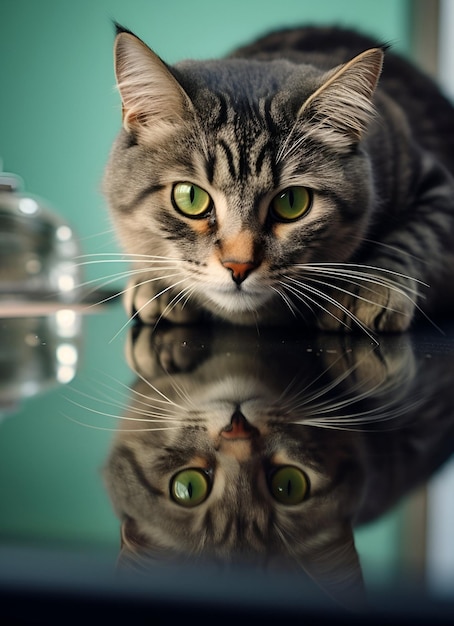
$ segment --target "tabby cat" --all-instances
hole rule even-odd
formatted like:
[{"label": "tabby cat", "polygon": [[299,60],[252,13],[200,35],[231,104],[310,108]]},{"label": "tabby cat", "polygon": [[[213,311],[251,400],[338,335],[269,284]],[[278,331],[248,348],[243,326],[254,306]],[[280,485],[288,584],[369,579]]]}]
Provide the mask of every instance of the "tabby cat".
[{"label": "tabby cat", "polygon": [[142,568],[147,562],[176,564],[199,559],[222,564],[243,563],[272,572],[283,568],[308,574],[336,601],[354,608],[362,599],[362,574],[353,538],[353,526],[376,518],[427,477],[453,452],[454,437],[452,367],[452,356],[432,360],[428,369],[425,353],[415,354],[408,336],[384,338],[379,348],[372,348],[368,338],[336,335],[282,342],[282,333],[258,337],[254,329],[214,329],[211,336],[199,327],[172,326],[155,330],[150,326],[135,326],[130,334],[129,361],[137,377],[105,467],[106,484],[122,526],[122,564]]},{"label": "tabby cat", "polygon": [[381,44],[354,32],[335,28],[297,28],[272,33],[220,60],[184,61],[170,67],[129,30],[119,27],[115,43],[115,73],[122,102],[123,128],[112,149],[103,184],[121,244],[133,266],[126,292],[129,313],[151,323],[162,318],[184,323],[208,314],[235,324],[284,324],[292,320],[326,329],[369,329],[373,331],[405,331],[415,318],[431,316],[454,303],[453,225],[454,221],[454,110],[432,81]]}]

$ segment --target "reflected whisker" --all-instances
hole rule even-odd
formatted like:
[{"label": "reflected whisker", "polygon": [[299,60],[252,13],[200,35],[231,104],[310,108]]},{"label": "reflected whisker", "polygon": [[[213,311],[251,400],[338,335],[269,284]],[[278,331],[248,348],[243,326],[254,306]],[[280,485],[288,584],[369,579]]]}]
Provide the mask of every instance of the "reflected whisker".
[{"label": "reflected whisker", "polygon": [[[92,395],[77,389],[72,389],[73,392],[87,399],[103,405],[115,407],[120,410],[126,410],[132,413],[136,413],[145,417],[150,417],[162,420],[168,420],[170,421],[174,420],[181,421],[176,417],[177,413],[166,407],[159,405],[153,405],[151,398],[149,403],[138,401],[135,403],[140,403],[144,405],[147,410],[144,410],[138,407],[133,407],[124,402],[106,400],[99,396]],[[68,396],[66,399],[71,400]]]},{"label": "reflected whisker", "polygon": [[[172,400],[151,383],[151,381],[144,377],[139,372],[135,371],[136,375],[151,389],[156,393],[167,403],[183,411],[186,408],[178,404]],[[145,397],[147,397],[142,394],[139,394]],[[159,399],[155,400],[159,402]]]},{"label": "reflected whisker", "polygon": [[[163,394],[153,387],[153,390],[161,396],[157,398],[152,398],[145,394],[102,371],[101,374],[110,379],[115,383],[115,387],[101,381],[97,381],[95,391],[99,395],[93,396],[74,388],[71,390],[81,395],[84,395],[90,399],[97,400],[103,402],[103,398],[107,394],[100,394],[99,388],[103,387],[108,391],[107,401],[120,408],[129,408],[129,402],[126,406],[124,402],[133,398],[135,404],[139,404],[149,408],[152,402],[154,403],[153,407],[163,419],[167,418],[172,419],[172,415],[181,415],[174,407],[174,404]],[[116,405],[112,401],[112,392],[121,396],[121,400]],[[175,405],[178,410],[182,410],[182,407]],[[151,384],[148,380],[148,387]]]},{"label": "reflected whisker", "polygon": [[[126,421],[141,422],[141,421],[149,423],[162,423],[162,421],[168,419],[165,415],[164,417],[150,418],[139,418],[123,416],[93,408],[79,403],[71,398],[67,397],[65,399],[70,403],[77,407],[94,414],[115,419],[113,420]],[[178,420],[174,420],[175,421],[183,422],[183,420]]]},{"label": "reflected whisker", "polygon": [[[84,427],[96,430],[117,433],[119,428],[111,427],[104,427],[85,423],[70,416],[63,413],[63,417],[74,423]],[[180,426],[167,426],[165,427],[137,428],[131,429],[133,433],[142,432],[149,432],[175,430],[180,428]]]},{"label": "reflected whisker", "polygon": [[[323,377],[342,360],[343,356],[341,353],[338,357],[317,376],[310,381],[304,388],[300,390],[287,400],[285,404],[282,404],[282,400],[290,387],[294,383],[299,383],[299,379],[294,378],[277,400],[276,404],[285,409],[286,407],[290,411],[303,407],[317,399],[322,395],[324,395],[329,391],[331,391],[350,375],[355,370],[357,366],[352,366],[348,368],[344,375],[338,377],[320,390],[317,389],[308,396],[306,395],[309,389],[318,383],[319,380]],[[305,399],[297,405],[295,405],[295,400],[304,395]]]},{"label": "reflected whisker", "polygon": [[[332,416],[326,418],[320,417],[312,418],[310,417],[290,422],[294,424],[334,430],[342,430],[354,432],[369,432],[369,429],[361,429],[360,426],[379,424],[392,421],[417,409],[422,405],[422,399],[402,406],[397,406],[388,411],[384,411],[383,408],[389,408],[385,405],[361,412],[343,415],[336,418]],[[395,425],[397,426],[388,428],[385,430],[394,430],[402,427],[399,423]]]}]

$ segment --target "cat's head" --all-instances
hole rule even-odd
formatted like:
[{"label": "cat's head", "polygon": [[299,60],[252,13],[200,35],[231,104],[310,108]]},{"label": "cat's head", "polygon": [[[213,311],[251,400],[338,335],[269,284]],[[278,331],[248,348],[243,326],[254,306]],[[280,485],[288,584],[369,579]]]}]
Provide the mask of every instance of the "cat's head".
[{"label": "cat's head", "polygon": [[[371,418],[371,407],[390,402],[390,395],[400,392],[411,373],[411,359],[389,364],[389,371],[364,342],[353,351],[342,348],[342,340],[333,336],[330,349],[324,352],[301,345],[283,349],[281,342],[259,347],[252,336],[226,334],[211,355],[205,339],[202,351],[192,348],[193,361],[187,359],[187,329],[171,329],[152,341],[158,346],[158,358],[150,346],[149,329],[142,329],[131,348],[130,359],[140,376],[106,466],[107,485],[122,526],[123,556],[166,561],[205,559],[223,563],[238,562],[262,566],[302,569],[338,600],[361,587],[361,570],[354,544],[352,527],[364,496],[366,474],[362,433],[350,431],[349,415],[358,417],[362,408],[367,421]],[[173,374],[164,374],[153,362],[153,356],[173,369]],[[356,403],[356,393],[367,403]]]},{"label": "cat's head", "polygon": [[[359,246],[369,219],[371,201],[370,164],[361,144],[374,113],[372,98],[380,74],[383,54],[380,49],[370,49],[345,64],[327,70],[283,60],[266,61],[234,58],[212,61],[185,61],[170,67],[130,32],[119,32],[115,44],[115,70],[123,108],[123,129],[115,144],[107,168],[104,187],[120,237],[128,254],[148,255],[147,264],[154,276],[189,294],[210,309],[241,320],[262,307],[297,308],[299,299],[304,299],[297,280],[302,264],[346,262]],[[304,291],[310,303],[315,291]],[[159,265],[165,257],[167,266]]]}]

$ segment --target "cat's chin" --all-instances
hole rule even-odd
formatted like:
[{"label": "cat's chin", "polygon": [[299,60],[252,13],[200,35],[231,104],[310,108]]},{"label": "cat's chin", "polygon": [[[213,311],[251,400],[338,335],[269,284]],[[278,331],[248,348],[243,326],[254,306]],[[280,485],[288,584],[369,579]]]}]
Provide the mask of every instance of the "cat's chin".
[{"label": "cat's chin", "polygon": [[213,289],[208,294],[204,293],[204,300],[209,302],[210,308],[214,308],[229,313],[250,313],[255,311],[266,303],[272,295],[262,291],[249,292],[237,290],[233,291]]}]

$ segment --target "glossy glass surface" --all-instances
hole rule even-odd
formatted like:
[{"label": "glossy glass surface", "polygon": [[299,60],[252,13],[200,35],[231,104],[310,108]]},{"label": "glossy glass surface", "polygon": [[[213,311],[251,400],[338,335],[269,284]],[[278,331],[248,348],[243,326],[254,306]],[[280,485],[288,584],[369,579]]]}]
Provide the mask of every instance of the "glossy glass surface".
[{"label": "glossy glass surface", "polygon": [[[454,445],[454,329],[418,329],[407,335],[381,337],[378,346],[365,336],[290,334],[284,330],[183,327],[123,327],[126,320],[122,307],[117,303],[102,308],[62,309],[38,316],[0,318],[0,495],[0,589],[83,590],[86,594],[120,593],[131,600],[131,590],[153,602],[164,593],[169,603],[183,601],[189,585],[195,603],[204,609],[226,584],[235,587],[239,607],[250,606],[260,614],[265,609],[306,614],[308,610],[393,610],[398,604],[409,615],[420,605],[450,607],[454,599],[454,566],[452,464],[450,460]],[[210,493],[197,507],[178,507],[170,496],[170,477],[186,468],[198,468],[210,474]],[[289,506],[272,498],[266,480],[275,465],[295,466],[307,476],[309,494]],[[364,605],[364,587],[371,603]]]}]

